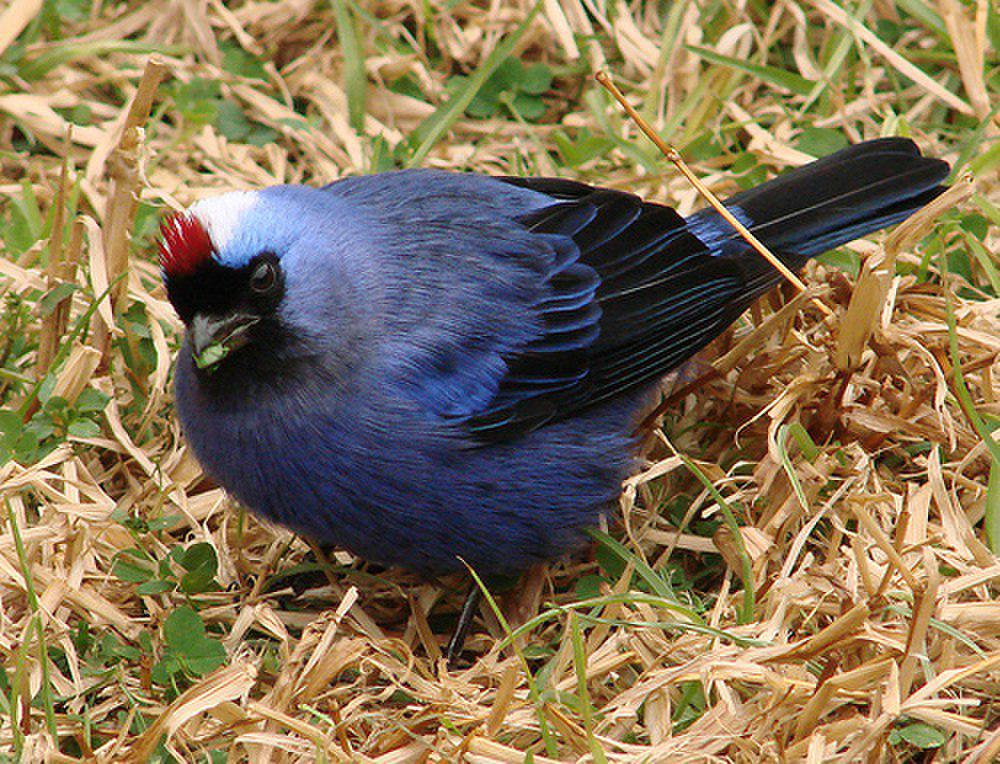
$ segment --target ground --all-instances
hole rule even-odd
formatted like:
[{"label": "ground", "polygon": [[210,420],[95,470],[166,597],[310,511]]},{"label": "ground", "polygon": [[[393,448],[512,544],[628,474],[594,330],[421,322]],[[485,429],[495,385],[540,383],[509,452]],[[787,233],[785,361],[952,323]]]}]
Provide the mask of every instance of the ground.
[{"label": "ground", "polygon": [[[0,759],[7,761],[595,761],[991,761],[1000,753],[1000,447],[997,443],[998,305],[998,15],[989,2],[607,2],[600,0],[468,4],[446,0],[236,2],[9,0],[0,17],[0,498]],[[316,559],[304,541],[250,517],[201,475],[173,416],[170,378],[181,329],[160,286],[153,241],[161,215],[217,191],[289,182],[323,183],[345,175],[409,166],[563,176],[630,190],[688,211],[702,205],[697,192],[645,139],[592,77],[601,69],[720,196],[864,138],[904,134],[954,165],[953,190],[911,223],[827,255],[806,270],[807,295],[783,287],[754,308],[675,383],[614,518],[588,558],[560,563],[537,576],[537,615],[518,627],[487,606],[459,666],[446,668],[439,655],[463,596],[459,583],[440,588],[401,573],[367,568],[341,552],[303,593]]]}]

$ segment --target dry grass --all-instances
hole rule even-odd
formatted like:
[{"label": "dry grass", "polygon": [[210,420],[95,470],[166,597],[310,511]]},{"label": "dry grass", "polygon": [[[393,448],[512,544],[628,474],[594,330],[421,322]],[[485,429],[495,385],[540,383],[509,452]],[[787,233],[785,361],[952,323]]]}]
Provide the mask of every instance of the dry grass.
[{"label": "dry grass", "polygon": [[[997,166],[995,16],[987,2],[862,2],[862,12],[825,0],[805,4],[545,2],[525,27],[529,3],[363,2],[131,2],[11,0],[0,18],[0,288],[4,296],[0,345],[0,661],[0,758],[6,761],[620,761],[993,761],[1000,755],[1000,458],[998,452]],[[911,132],[927,151],[973,173],[928,215],[809,267],[810,295],[769,297],[706,354],[701,383],[674,396],[640,473],[625,484],[622,521],[599,541],[596,561],[557,565],[539,582],[540,613],[509,644],[493,613],[477,624],[471,666],[447,671],[439,647],[461,598],[400,574],[354,566],[300,598],[280,578],[309,567],[305,543],[241,513],[200,475],[172,416],[169,379],[179,327],[159,285],[150,242],[159,212],[217,191],[287,182],[317,182],[407,163],[499,173],[561,174],[625,188],[692,210],[697,196],[636,132],[589,76],[603,66],[717,193],[801,161],[832,140]],[[515,115],[500,98],[493,117],[475,118],[450,109],[515,41],[514,55],[554,72],[541,120]]]}]

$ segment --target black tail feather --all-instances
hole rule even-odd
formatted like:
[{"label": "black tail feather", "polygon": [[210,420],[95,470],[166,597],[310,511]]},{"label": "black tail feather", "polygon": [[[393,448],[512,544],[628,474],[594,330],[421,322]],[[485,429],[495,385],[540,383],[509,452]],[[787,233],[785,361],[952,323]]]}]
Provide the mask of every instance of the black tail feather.
[{"label": "black tail feather", "polygon": [[727,206],[738,207],[748,221],[750,230],[770,248],[801,263],[810,257],[902,220],[945,190],[939,184],[950,174],[947,162],[922,156],[912,140],[901,138],[882,138],[854,145],[734,196],[726,201]]}]

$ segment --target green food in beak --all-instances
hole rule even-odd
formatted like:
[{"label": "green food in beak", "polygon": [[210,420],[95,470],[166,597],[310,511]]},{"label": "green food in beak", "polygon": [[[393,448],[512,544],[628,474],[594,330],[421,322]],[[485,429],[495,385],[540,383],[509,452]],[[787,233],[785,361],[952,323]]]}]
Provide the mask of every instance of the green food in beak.
[{"label": "green food in beak", "polygon": [[203,314],[196,314],[188,328],[193,359],[197,367],[203,370],[211,370],[231,353],[246,344],[249,339],[249,329],[259,321],[258,317],[243,312],[236,312],[220,316]]}]

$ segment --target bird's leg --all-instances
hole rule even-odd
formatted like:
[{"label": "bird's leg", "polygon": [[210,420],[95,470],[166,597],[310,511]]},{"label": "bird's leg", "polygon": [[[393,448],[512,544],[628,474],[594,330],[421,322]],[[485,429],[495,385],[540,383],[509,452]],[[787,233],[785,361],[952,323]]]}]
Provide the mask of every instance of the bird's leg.
[{"label": "bird's leg", "polygon": [[472,587],[464,602],[454,631],[446,648],[445,656],[449,667],[453,667],[456,660],[462,651],[474,618],[482,599],[482,589],[474,581]]},{"label": "bird's leg", "polygon": [[[516,628],[537,615],[546,578],[547,565],[537,564],[532,566],[523,574],[515,578],[492,576],[487,578],[485,583],[491,592],[501,591],[503,617],[512,628]],[[483,590],[477,581],[473,585],[464,603],[454,632],[446,648],[446,655],[450,668],[461,653],[477,610],[482,601]]]}]

